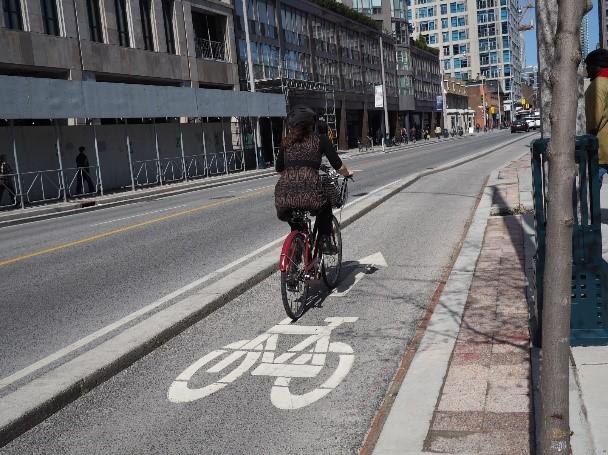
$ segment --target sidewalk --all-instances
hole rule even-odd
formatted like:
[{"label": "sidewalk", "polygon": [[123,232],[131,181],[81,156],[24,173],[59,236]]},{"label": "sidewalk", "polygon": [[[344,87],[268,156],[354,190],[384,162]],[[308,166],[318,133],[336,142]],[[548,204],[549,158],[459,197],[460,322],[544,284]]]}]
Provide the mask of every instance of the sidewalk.
[{"label": "sidewalk", "polygon": [[[597,346],[593,347],[575,347],[571,349],[573,362],[571,366],[570,387],[571,408],[570,412],[571,426],[574,433],[572,440],[573,454],[578,455],[594,454],[603,455],[608,454],[608,402],[608,346]],[[605,178],[600,197],[602,210],[602,247],[604,260],[608,260],[608,186]]]},{"label": "sidewalk", "polygon": [[[274,167],[270,166],[265,169],[253,170],[202,178],[186,181],[142,188],[134,190],[112,192],[103,196],[87,197],[80,199],[65,201],[52,201],[46,204],[30,206],[23,209],[6,210],[0,211],[0,227],[12,225],[30,221],[36,221],[70,214],[77,213],[150,200],[238,182],[263,178],[275,174]],[[351,159],[355,157],[382,151],[382,147],[377,145],[368,150],[360,152],[356,147],[339,153],[342,159]],[[404,145],[386,148],[386,153],[393,153],[432,144],[439,141],[435,139],[429,141],[421,141]],[[439,142],[445,142],[463,139],[467,136],[443,139]]]},{"label": "sidewalk", "polygon": [[[534,402],[532,380],[537,384],[539,371],[532,371],[528,315],[527,286],[533,269],[534,243],[534,225],[531,213],[532,207],[530,158],[528,154],[497,171],[491,176],[462,249],[403,381],[374,450],[374,455],[421,455],[435,453],[500,455],[535,454]],[[573,347],[570,380],[570,423],[573,434],[571,440],[574,455],[608,455],[608,385],[608,347]],[[608,209],[604,208],[602,230],[604,259],[608,259]],[[608,185],[604,184],[601,195],[601,207],[608,207]]]},{"label": "sidewalk", "polygon": [[532,209],[530,159],[527,155],[492,174],[460,253],[401,386],[374,450],[375,455],[412,454],[420,455],[428,453],[508,455],[533,453],[534,438],[533,409],[531,388],[530,339],[528,328],[528,308],[526,289],[523,213]]}]

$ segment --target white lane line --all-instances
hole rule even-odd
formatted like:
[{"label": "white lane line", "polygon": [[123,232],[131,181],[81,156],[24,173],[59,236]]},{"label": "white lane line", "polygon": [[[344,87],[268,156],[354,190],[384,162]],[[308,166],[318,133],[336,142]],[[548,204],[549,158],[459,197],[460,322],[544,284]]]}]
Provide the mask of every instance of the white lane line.
[{"label": "white lane line", "polygon": [[346,208],[351,206],[373,195],[374,194],[379,192],[385,189],[402,181],[402,179],[398,179],[394,181],[375,189],[360,197],[346,204],[343,208]]},{"label": "white lane line", "polygon": [[187,206],[187,204],[182,204],[180,205],[174,206],[167,208],[151,211],[143,212],[138,214],[132,215],[126,217],[118,218],[102,222],[91,224],[90,227],[92,227],[107,224],[125,220],[147,215],[159,213]]},{"label": "white lane line", "polygon": [[[24,368],[3,379],[0,380],[0,390],[17,381],[41,369],[115,330],[148,313],[168,302],[212,279],[238,265],[260,254],[266,250],[281,243],[285,237],[281,237],[242,257],[207,275],[186,285],[179,289],[144,307],[111,324],[104,327],[87,336]],[[345,205],[345,208],[351,206],[401,180],[401,178],[395,181],[376,189],[361,197]]]},{"label": "white lane line", "polygon": [[264,251],[278,244],[283,241],[283,237],[281,237],[207,275],[190,283],[183,287],[140,309],[109,325],[108,325],[85,337],[26,367],[5,378],[0,380],[0,390],[73,352],[142,316],[150,312],[164,304],[212,279],[234,267],[254,257],[259,255]]}]

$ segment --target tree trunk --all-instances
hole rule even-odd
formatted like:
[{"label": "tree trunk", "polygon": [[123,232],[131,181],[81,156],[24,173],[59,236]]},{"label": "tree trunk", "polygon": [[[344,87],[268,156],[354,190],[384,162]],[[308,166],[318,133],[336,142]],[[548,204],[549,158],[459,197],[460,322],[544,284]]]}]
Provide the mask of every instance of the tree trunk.
[{"label": "tree trunk", "polygon": [[[582,18],[588,5],[586,0],[558,0],[558,9],[550,9],[549,1],[537,0],[539,47],[543,46],[544,58],[551,54],[548,47],[551,24],[542,21],[552,21],[555,14],[557,23],[553,59],[547,66],[547,59],[540,77],[543,83],[541,91],[541,102],[544,113],[543,125],[550,121],[551,142],[548,151],[549,173],[547,198],[547,226],[542,335],[540,453],[545,454],[566,455],[570,453],[569,400],[569,385],[568,381],[570,324],[570,302],[572,259],[572,227],[573,223],[572,190],[574,184],[575,166],[574,158],[578,95],[577,69],[580,62],[580,30]],[[547,97],[545,92],[550,87],[552,97]],[[545,115],[550,111],[550,119]]]},{"label": "tree trunk", "polygon": [[537,53],[539,69],[539,102],[541,114],[541,132],[543,136],[550,136],[551,132],[550,112],[551,112],[552,97],[550,79],[550,73],[553,65],[555,48],[555,38],[557,26],[557,21],[558,9],[557,0],[536,0],[536,6],[535,6],[537,26],[536,30],[537,40]]}]

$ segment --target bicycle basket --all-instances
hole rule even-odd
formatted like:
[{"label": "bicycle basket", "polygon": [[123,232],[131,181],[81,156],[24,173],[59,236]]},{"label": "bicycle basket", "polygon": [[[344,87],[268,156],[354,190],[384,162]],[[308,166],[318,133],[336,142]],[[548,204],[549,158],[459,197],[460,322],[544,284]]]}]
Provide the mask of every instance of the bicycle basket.
[{"label": "bicycle basket", "polygon": [[340,208],[343,203],[342,192],[339,183],[339,178],[336,172],[331,173],[324,173],[320,175],[321,182],[323,189],[324,194],[330,203],[333,208]]}]

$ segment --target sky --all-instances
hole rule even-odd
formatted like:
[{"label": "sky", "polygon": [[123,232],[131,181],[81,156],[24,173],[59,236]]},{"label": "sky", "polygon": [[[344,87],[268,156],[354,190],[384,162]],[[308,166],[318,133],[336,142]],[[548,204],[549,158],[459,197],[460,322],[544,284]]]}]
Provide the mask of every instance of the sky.
[{"label": "sky", "polygon": [[[598,0],[593,0],[593,9],[588,14],[589,38],[589,51],[594,50],[599,42],[599,30],[598,5]],[[535,30],[525,32],[525,43],[526,65],[531,66],[537,64],[536,43],[536,30]],[[528,24],[533,20],[535,24],[534,10],[532,9],[527,14],[522,23]],[[520,0],[520,4],[525,3]]]}]

